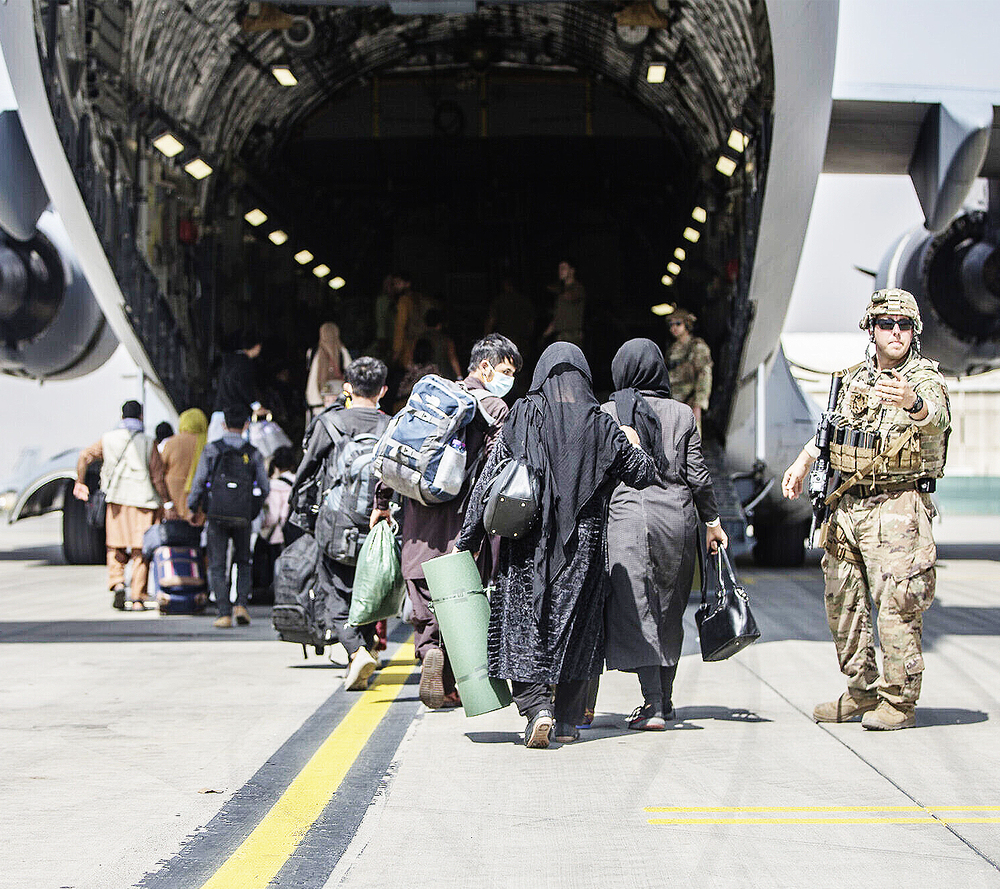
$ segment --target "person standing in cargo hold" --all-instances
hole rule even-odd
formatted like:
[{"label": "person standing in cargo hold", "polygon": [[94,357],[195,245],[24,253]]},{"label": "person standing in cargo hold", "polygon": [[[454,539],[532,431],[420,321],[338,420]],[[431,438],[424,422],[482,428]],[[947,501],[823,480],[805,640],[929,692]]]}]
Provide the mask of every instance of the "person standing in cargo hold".
[{"label": "person standing in cargo hold", "polygon": [[584,344],[584,326],[586,302],[586,292],[583,286],[576,278],[576,263],[563,258],[558,266],[559,284],[549,288],[557,293],[552,319],[543,334],[543,341],[549,339],[571,343],[582,349]]},{"label": "person standing in cargo hold", "polygon": [[[948,390],[936,364],[920,355],[917,336],[923,328],[916,300],[908,291],[895,289],[875,291],[858,326],[868,332],[875,355],[841,373],[829,446],[829,463],[842,482],[826,500],[831,510],[822,530],[826,609],[842,672],[847,676],[847,691],[834,701],[820,704],[813,710],[816,722],[847,722],[861,717],[865,729],[890,730],[913,727],[924,667],[922,652],[922,615],[934,599],[936,550],[930,523],[935,513],[930,496],[944,468],[951,417]],[[803,482],[821,452],[813,438],[783,475],[782,494],[793,500],[802,490]],[[883,656],[883,672],[880,678],[874,647],[872,605],[877,611],[878,634]]]},{"label": "person standing in cargo hold", "polygon": [[[476,482],[486,455],[492,447],[509,412],[503,398],[512,388],[515,374],[522,368],[522,358],[515,344],[501,334],[489,334],[473,346],[467,375],[462,384],[476,399],[478,409],[464,430],[467,473],[464,483],[454,498],[435,505],[425,505],[410,497],[404,500],[402,527],[402,569],[413,614],[416,652],[422,664],[419,695],[422,702],[433,709],[461,704],[437,620],[430,608],[431,599],[422,563],[451,551],[460,532],[472,489]],[[381,481],[376,490],[376,507],[372,514],[371,525],[390,517],[389,503],[393,490]],[[484,546],[480,556],[480,568],[486,581],[493,572],[493,549]]]},{"label": "person standing in cargo hold", "polygon": [[697,318],[691,312],[678,307],[669,317],[668,325],[674,340],[667,353],[667,361],[673,398],[692,408],[700,435],[702,414],[708,409],[712,386],[712,372],[713,364],[710,348],[702,338],[693,336],[692,331]]},{"label": "person standing in cargo hold", "polygon": [[[77,478],[73,491],[74,496],[86,502],[91,494],[84,480],[89,463],[102,459],[101,486],[107,499],[106,538],[109,587],[113,593],[113,607],[119,610],[145,610],[148,567],[142,556],[143,534],[159,520],[164,502],[173,516],[162,460],[153,438],[144,432],[142,405],[138,401],[130,400],[122,404],[120,425],[82,451],[77,464]],[[125,567],[130,561],[132,568],[130,598],[126,600]]]},{"label": "person standing in cargo hold", "polygon": [[537,476],[539,489],[539,521],[519,539],[501,538],[496,585],[491,599],[488,635],[488,665],[490,677],[512,680],[513,696],[521,715],[527,719],[523,743],[530,748],[548,748],[551,731],[558,742],[568,743],[578,739],[590,680],[600,674],[604,659],[604,608],[609,588],[607,542],[608,503],[617,482],[641,489],[657,482],[656,463],[641,449],[635,428],[618,425],[600,406],[593,393],[591,371],[582,351],[574,345],[560,342],[550,345],[539,358],[527,397],[517,400],[472,494],[456,549],[477,552],[483,543],[486,488],[508,458],[527,465]]}]

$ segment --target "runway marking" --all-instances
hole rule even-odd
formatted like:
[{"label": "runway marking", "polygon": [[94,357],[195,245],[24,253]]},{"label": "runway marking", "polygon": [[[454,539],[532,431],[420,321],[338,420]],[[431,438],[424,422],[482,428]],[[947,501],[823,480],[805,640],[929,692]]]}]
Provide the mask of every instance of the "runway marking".
[{"label": "runway marking", "polygon": [[404,687],[407,678],[415,668],[413,641],[403,644],[335,728],[248,837],[201,888],[204,889],[264,889],[290,858],[332,798],[374,731]]},{"label": "runway marking", "polygon": [[[1000,806],[992,805],[891,806],[747,806],[743,807],[709,806],[645,807],[645,812],[669,814],[674,817],[648,818],[649,825],[697,825],[724,824],[728,825],[795,824],[946,824],[1000,823],[1000,817],[988,816],[939,816],[938,812],[983,812],[1000,811]],[[844,813],[843,817],[760,817],[769,813],[786,815],[793,813]],[[884,813],[914,813],[915,817],[878,815],[852,817],[848,813]],[[706,816],[718,812],[720,817],[691,817],[695,815]],[[748,813],[758,813],[755,817]]]}]

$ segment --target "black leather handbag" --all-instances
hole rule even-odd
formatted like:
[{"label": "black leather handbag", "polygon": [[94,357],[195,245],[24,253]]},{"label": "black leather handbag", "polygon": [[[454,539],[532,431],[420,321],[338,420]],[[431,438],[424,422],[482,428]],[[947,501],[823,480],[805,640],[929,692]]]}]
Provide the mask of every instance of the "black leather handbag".
[{"label": "black leather handbag", "polygon": [[[759,638],[760,633],[751,611],[748,597],[744,588],[737,583],[725,548],[721,548],[707,560],[715,563],[718,585],[715,602],[710,605],[707,601],[707,567],[702,558],[702,577],[701,604],[694,617],[698,627],[703,660],[707,662],[727,659]],[[701,542],[697,548],[701,555]],[[726,576],[722,576],[724,564]]]},{"label": "black leather handbag", "polygon": [[94,528],[103,529],[106,524],[106,514],[107,504],[105,491],[101,489],[91,490],[85,504],[86,516],[88,524]]},{"label": "black leather handbag", "polygon": [[488,489],[483,520],[486,531],[490,534],[515,539],[522,537],[534,526],[540,511],[540,486],[535,472],[527,464],[511,459],[503,464]]}]

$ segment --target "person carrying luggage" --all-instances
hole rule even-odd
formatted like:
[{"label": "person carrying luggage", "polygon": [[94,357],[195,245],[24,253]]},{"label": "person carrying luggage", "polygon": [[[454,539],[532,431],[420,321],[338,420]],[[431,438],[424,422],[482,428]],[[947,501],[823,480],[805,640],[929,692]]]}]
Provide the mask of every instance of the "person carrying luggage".
[{"label": "person carrying luggage", "polygon": [[[249,420],[249,410],[243,406],[227,408],[224,412],[225,431],[222,437],[205,445],[196,470],[188,500],[188,507],[193,515],[192,524],[207,524],[207,569],[210,588],[216,599],[219,615],[213,624],[218,628],[231,628],[233,624],[248,625],[251,620],[247,608],[251,586],[251,558],[250,543],[251,525],[269,492],[269,483],[263,457],[242,436]],[[237,576],[237,599],[235,609],[230,600],[227,565],[228,541],[233,543],[233,561]]]},{"label": "person carrying luggage", "polygon": [[[160,454],[152,437],[144,432],[142,405],[138,401],[128,400],[121,406],[122,421],[117,428],[103,435],[100,440],[82,451],[77,464],[77,478],[72,492],[77,499],[88,501],[90,492],[84,480],[88,465],[96,460],[102,460],[101,487],[106,496],[106,538],[109,587],[113,593],[113,607],[119,610],[145,611],[148,564],[142,557],[143,534],[160,519],[163,504],[170,501]],[[125,565],[132,561],[130,599],[126,600]]]},{"label": "person carrying luggage", "polygon": [[[460,701],[438,623],[430,608],[431,599],[423,569],[424,562],[452,551],[461,530],[470,491],[477,481],[486,456],[498,435],[510,409],[502,399],[513,386],[514,376],[522,367],[521,355],[514,343],[501,334],[489,334],[473,346],[467,375],[462,384],[466,393],[474,396],[477,406],[461,433],[464,437],[441,443],[445,452],[460,444],[465,456],[465,476],[460,488],[450,499],[429,506],[411,497],[405,499],[402,526],[402,569],[413,614],[411,620],[416,632],[416,653],[422,664],[419,697],[431,709],[458,706]],[[387,466],[376,492],[376,509],[372,515],[372,523],[389,518],[388,504],[394,489],[384,481],[391,467]],[[481,554],[485,582],[493,571],[492,546],[483,546]],[[444,495],[433,484],[425,486],[423,478],[416,492],[426,490],[440,499]],[[428,450],[426,441],[417,448],[423,455]],[[431,469],[445,462],[443,458],[436,462],[431,459]]]},{"label": "person carrying luggage", "polygon": [[379,401],[386,393],[387,366],[379,359],[363,356],[351,362],[344,371],[344,390],[350,401],[350,407],[328,409],[320,415],[296,477],[296,490],[309,481],[311,490],[319,489],[319,506],[313,532],[320,552],[316,593],[325,604],[327,624],[348,653],[349,664],[344,686],[350,690],[364,690],[378,663],[371,651],[375,643],[375,625],[357,627],[348,625],[358,552],[368,531],[368,520],[374,501],[375,481],[371,466],[375,444],[390,420],[379,408]]}]

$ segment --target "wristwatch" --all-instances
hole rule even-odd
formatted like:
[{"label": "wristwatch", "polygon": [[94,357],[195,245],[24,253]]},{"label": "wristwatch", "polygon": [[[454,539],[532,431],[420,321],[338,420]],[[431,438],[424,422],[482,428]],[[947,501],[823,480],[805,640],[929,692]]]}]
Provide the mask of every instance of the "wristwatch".
[{"label": "wristwatch", "polygon": [[924,402],[921,396],[917,393],[914,403],[910,409],[904,409],[909,415],[914,415],[920,412],[924,406]]}]

